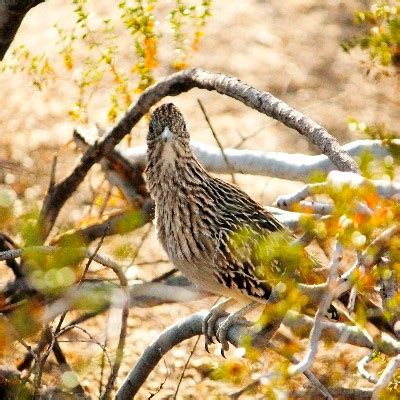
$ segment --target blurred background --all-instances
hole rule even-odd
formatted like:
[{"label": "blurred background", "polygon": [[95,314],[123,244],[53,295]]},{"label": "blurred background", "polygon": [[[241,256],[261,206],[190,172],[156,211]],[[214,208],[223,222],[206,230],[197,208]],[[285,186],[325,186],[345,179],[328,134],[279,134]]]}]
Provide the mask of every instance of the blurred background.
[{"label": "blurred background", "polygon": [[[399,109],[399,83],[396,76],[381,76],[373,67],[367,53],[356,48],[347,53],[341,47],[364,29],[354,23],[354,12],[371,6],[369,1],[263,0],[243,0],[190,2],[160,0],[147,2],[77,1],[50,0],[32,9],[25,18],[5,59],[0,77],[1,96],[0,117],[0,187],[8,192],[2,201],[12,201],[16,215],[27,207],[39,207],[48,185],[52,160],[57,153],[57,181],[66,176],[76,163],[79,153],[71,141],[73,129],[77,124],[110,127],[149,83],[180,69],[193,66],[234,76],[260,90],[267,91],[317,121],[343,144],[365,136],[351,118],[366,124],[384,124],[389,131],[398,127]],[[223,146],[294,153],[317,154],[315,149],[296,132],[230,98],[196,89],[165,101],[172,101],[183,111],[193,139],[210,144],[216,144],[197,102],[201,99]],[[150,279],[172,268],[155,239],[153,226],[147,225],[130,234],[106,239],[103,252],[109,252],[127,266],[127,275],[131,283]],[[53,235],[74,228],[82,227],[96,220],[100,208],[106,212],[125,208],[124,199],[115,191],[111,195],[100,169],[97,165],[62,211]],[[120,375],[124,376],[145,347],[163,329],[179,319],[213,303],[214,298],[188,304],[131,310],[126,354]],[[226,390],[225,383],[209,379],[214,363],[221,361],[220,357],[205,354],[202,339],[180,385],[180,398],[210,398]],[[141,392],[142,399],[162,387],[157,398],[172,398],[178,378],[194,344],[194,339],[174,348],[157,367]],[[302,184],[272,178],[237,176],[237,183],[262,204],[270,205],[278,195],[292,191]],[[78,368],[82,384],[94,392],[101,350],[94,345],[65,345],[65,351]],[[87,327],[100,341],[104,340],[104,326],[114,326],[116,318],[112,312],[87,322]],[[147,120],[143,119],[121,145],[144,145],[147,132]],[[326,359],[321,362],[321,375],[328,374],[331,354],[327,352]],[[142,20],[133,16],[129,7],[142,3]],[[343,349],[343,374],[354,355]],[[140,36],[133,34],[133,22],[146,26]],[[3,358],[13,364],[16,354],[5,354]],[[58,379],[55,369],[47,378],[49,383]],[[0,266],[5,283],[10,271]],[[108,332],[110,344],[114,339],[114,328]],[[13,233],[13,224],[10,220],[5,227]],[[274,361],[269,357],[265,365]]]}]

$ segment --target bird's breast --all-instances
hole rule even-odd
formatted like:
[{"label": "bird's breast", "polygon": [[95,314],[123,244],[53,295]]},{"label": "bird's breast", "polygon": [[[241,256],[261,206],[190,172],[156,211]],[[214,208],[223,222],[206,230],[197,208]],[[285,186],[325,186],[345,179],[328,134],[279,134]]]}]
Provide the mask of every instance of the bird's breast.
[{"label": "bird's breast", "polygon": [[182,193],[176,190],[174,194],[164,192],[164,196],[156,201],[156,224],[158,237],[169,257],[175,263],[179,261],[196,263],[200,260],[209,259],[215,251],[216,244],[214,238],[216,234],[212,231],[210,222],[202,209],[201,205],[196,203],[188,193]]},{"label": "bird's breast", "polygon": [[167,166],[173,167],[175,165],[176,157],[176,152],[172,143],[168,142],[164,144],[161,154],[161,160],[167,168]]}]

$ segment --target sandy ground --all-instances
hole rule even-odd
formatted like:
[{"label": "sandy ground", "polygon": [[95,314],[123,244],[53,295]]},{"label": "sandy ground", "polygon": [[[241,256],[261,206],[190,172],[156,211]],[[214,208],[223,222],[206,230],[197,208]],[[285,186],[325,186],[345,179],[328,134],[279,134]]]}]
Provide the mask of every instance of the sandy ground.
[{"label": "sandy ground", "polygon": [[[398,87],[393,81],[384,80],[377,83],[363,75],[360,62],[365,57],[356,51],[350,56],[342,52],[339,44],[356,32],[352,24],[352,11],[363,6],[363,1],[294,1],[233,0],[215,2],[200,51],[194,55],[191,65],[235,76],[259,89],[268,91],[313,118],[328,129],[342,144],[361,136],[348,130],[346,120],[349,115],[369,123],[384,122],[394,130],[397,121],[399,100],[395,98]],[[10,185],[20,198],[32,201],[42,198],[48,181],[50,164],[56,151],[59,155],[57,179],[61,179],[74,165],[77,156],[66,143],[70,140],[74,122],[67,117],[67,111],[77,94],[70,76],[63,72],[62,77],[41,92],[35,89],[26,75],[5,73],[0,76],[2,94],[0,112],[0,158],[20,162],[28,172],[0,172],[1,185]],[[272,151],[298,152],[314,154],[315,150],[295,132],[231,99],[212,93],[195,90],[172,99],[186,115],[193,139],[216,144],[197,104],[197,97],[202,100],[224,146],[235,146],[240,140],[240,135],[258,134],[246,142],[244,147]],[[131,309],[129,321],[129,334],[125,358],[119,376],[124,376],[147,344],[169,325],[199,309],[208,308],[215,298],[183,305],[162,306],[151,309]],[[34,51],[54,52],[55,35],[53,25],[57,22],[67,26],[72,24],[71,8],[60,0],[54,0],[38,6],[26,17],[13,45],[24,43]],[[220,362],[222,357],[206,354],[201,340],[186,371],[178,397],[184,399],[222,398],[233,389],[231,385],[210,380],[208,376],[213,363]],[[194,341],[192,340],[175,348],[155,370],[137,398],[147,398],[165,381],[155,399],[171,398]],[[80,371],[82,382],[94,395],[97,391],[99,350],[95,345],[64,344],[73,365],[84,365]],[[270,204],[279,194],[286,193],[299,185],[272,178],[238,177],[238,183],[263,204]],[[72,226],[87,213],[92,197],[90,189],[101,180],[101,174],[95,169],[63,212],[58,223],[60,227]],[[366,381],[353,379],[348,371],[354,372],[354,361],[363,353],[338,345],[334,351],[325,351],[320,361],[320,373],[326,379],[330,378],[329,364],[339,356],[343,363],[342,372],[348,376],[342,381],[349,385],[366,386]],[[107,89],[95,93],[89,121],[106,126],[105,112],[108,97]],[[150,231],[135,262],[152,261],[165,257]],[[166,263],[130,268],[131,280],[150,279],[171,267]],[[145,227],[130,235],[109,240],[106,248],[126,244],[136,246],[149,228]],[[159,77],[169,73],[170,47],[167,34],[161,40]],[[99,339],[103,338],[106,318],[100,317],[85,325]],[[132,130],[133,144],[144,144],[146,132],[144,121]],[[99,13],[116,16],[118,9],[109,1],[95,6]],[[119,44],[128,50],[131,45],[129,37],[121,35]],[[112,344],[116,317],[111,313],[109,326]],[[264,360],[264,369],[274,361],[268,353]],[[123,62],[131,62],[130,50],[122,55]],[[169,7],[168,2],[159,1],[162,11]]]}]

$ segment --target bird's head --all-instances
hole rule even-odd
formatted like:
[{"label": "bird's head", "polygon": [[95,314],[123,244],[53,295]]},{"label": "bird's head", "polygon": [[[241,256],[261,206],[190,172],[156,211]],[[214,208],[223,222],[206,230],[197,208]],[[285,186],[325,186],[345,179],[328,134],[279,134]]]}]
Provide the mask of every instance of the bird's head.
[{"label": "bird's head", "polygon": [[167,103],[162,105],[155,109],[151,116],[147,138],[147,140],[149,147],[155,145],[161,145],[177,143],[181,145],[189,144],[189,135],[187,131],[184,118],[182,114],[175,105],[171,103]]}]

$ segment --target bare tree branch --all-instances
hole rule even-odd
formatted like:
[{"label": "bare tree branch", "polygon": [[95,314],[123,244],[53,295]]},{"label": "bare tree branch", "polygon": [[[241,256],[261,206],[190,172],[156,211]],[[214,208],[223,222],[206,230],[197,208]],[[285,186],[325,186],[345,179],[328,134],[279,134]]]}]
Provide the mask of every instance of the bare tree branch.
[{"label": "bare tree branch", "polygon": [[61,234],[52,239],[50,244],[55,245],[62,239],[67,237],[76,235],[80,237],[84,243],[89,244],[93,241],[101,237],[104,233],[105,228],[109,227],[105,236],[110,236],[118,234],[124,234],[140,228],[149,222],[153,219],[153,210],[154,204],[150,197],[143,205],[143,207],[139,209],[134,209],[128,208],[128,209],[114,214],[107,217],[101,222],[89,226],[81,229],[68,231]]},{"label": "bare tree branch", "polygon": [[[9,250],[16,249],[17,247],[13,240],[3,233],[0,233],[0,252],[8,251]],[[7,266],[12,270],[16,278],[24,279],[25,276],[22,269],[20,264],[13,259],[10,259],[6,261]]]},{"label": "bare tree branch", "polygon": [[[375,338],[376,343],[372,340],[370,336],[365,334],[365,332],[356,326],[350,326],[342,323],[326,321],[322,321],[322,330],[323,332],[322,339],[352,344],[352,345],[374,349],[378,346],[379,350],[388,355],[395,355],[400,353],[400,342],[395,339],[390,335],[384,332],[379,337]],[[309,334],[314,324],[314,318],[299,314],[293,311],[289,311],[283,320],[283,324],[292,330],[294,334],[300,337],[307,337]]]},{"label": "bare tree branch", "polygon": [[[360,175],[347,172],[337,171],[333,171],[329,173],[326,181],[321,183],[309,184],[306,185],[296,192],[289,195],[280,195],[276,201],[278,207],[284,209],[290,209],[293,204],[298,203],[311,196],[318,194],[323,194],[328,193],[330,187],[338,190],[346,186],[350,186],[354,190],[364,187],[372,188],[376,190],[379,195],[384,198],[390,198],[400,193],[400,183],[395,181],[377,180],[371,180],[364,178]],[[365,205],[359,202],[357,211],[367,215],[372,215],[372,211]],[[326,212],[330,212],[332,208],[332,205],[327,204],[323,205],[327,208]],[[305,206],[313,208],[311,203]]]},{"label": "bare tree branch", "polygon": [[327,283],[327,288],[326,292],[322,298],[316,314],[313,327],[310,334],[310,339],[309,348],[304,357],[300,362],[289,369],[289,373],[294,375],[298,373],[302,373],[306,370],[310,368],[317,353],[319,341],[322,333],[322,319],[326,314],[329,307],[334,297],[334,290],[336,286],[338,275],[338,268],[342,259],[343,247],[337,240],[336,245],[329,268],[329,275]]},{"label": "bare tree branch", "polygon": [[[183,341],[202,333],[202,322],[207,314],[206,310],[194,314],[174,324],[161,333],[159,337],[148,346],[140,358],[119,387],[115,396],[115,400],[128,400],[133,398],[157,364],[168,351]],[[339,341],[347,335],[347,343],[358,344],[363,343],[363,346],[372,348],[373,344],[364,335],[358,328],[353,327],[349,327],[344,324],[338,324],[327,322],[322,322],[322,328],[324,333],[323,338]],[[254,335],[251,331],[242,325],[233,325],[228,331],[227,337],[230,343],[237,347],[241,345],[241,339],[247,335]],[[303,318],[297,319],[295,312],[289,312],[283,322],[286,326],[295,325],[300,325],[304,330],[311,329],[314,323],[313,319],[309,318]],[[217,320],[217,328],[223,323],[224,318]],[[396,342],[396,352],[400,351],[400,343]],[[325,331],[330,331],[329,335],[325,336]],[[294,325],[292,321],[296,321]],[[348,328],[349,332],[345,332]]]},{"label": "bare tree branch", "polygon": [[[225,148],[224,152],[231,168],[228,167],[218,147],[209,145],[196,141],[191,141],[191,148],[204,167],[209,171],[215,173],[227,174],[231,172],[244,174],[275,177],[288,180],[301,181],[305,181],[311,177],[312,173],[321,171],[328,172],[337,169],[330,159],[325,155],[307,155],[303,154],[278,152],[263,152],[255,150],[242,150],[231,148]],[[382,159],[387,156],[391,156],[391,148],[386,146],[384,141],[379,140],[358,140],[342,146],[342,149],[347,151],[353,158],[364,153],[369,153],[377,159]],[[145,166],[147,146],[134,146],[136,147],[123,148],[119,150],[122,156],[128,159],[134,164],[138,163]],[[400,145],[400,140],[396,139],[390,142],[397,149]]]},{"label": "bare tree branch", "polygon": [[381,394],[384,390],[389,384],[397,370],[400,369],[400,355],[396,355],[398,356],[392,358],[388,363],[385,369],[379,378],[374,388],[372,396],[372,400],[382,399]]},{"label": "bare tree branch", "polygon": [[357,363],[357,369],[359,373],[362,377],[370,382],[375,384],[377,383],[377,379],[370,373],[366,370],[366,365],[373,359],[374,355],[374,351],[371,351],[370,353],[365,356],[358,362]]}]

